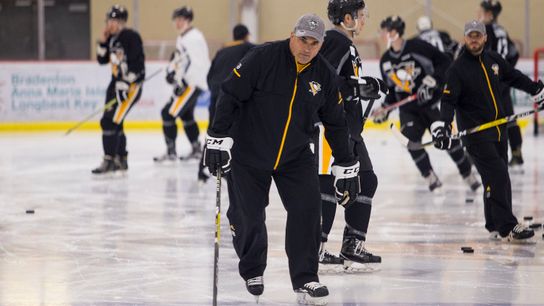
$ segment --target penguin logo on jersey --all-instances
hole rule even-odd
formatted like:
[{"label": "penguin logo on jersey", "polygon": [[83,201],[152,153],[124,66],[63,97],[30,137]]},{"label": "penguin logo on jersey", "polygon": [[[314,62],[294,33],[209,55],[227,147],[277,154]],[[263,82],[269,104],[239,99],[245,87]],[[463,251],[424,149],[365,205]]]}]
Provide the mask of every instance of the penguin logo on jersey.
[{"label": "penguin logo on jersey", "polygon": [[491,68],[493,70],[494,74],[498,76],[499,74],[499,68],[498,64],[493,64]]},{"label": "penguin logo on jersey", "polygon": [[310,81],[312,82],[309,82],[309,88],[310,86],[309,92],[313,94],[313,96],[316,96],[321,90],[321,85],[318,83],[314,81]]},{"label": "penguin logo on jersey", "polygon": [[415,86],[415,81],[421,73],[421,68],[417,67],[416,66],[414,61],[410,61],[406,62],[401,62],[400,64],[392,66],[389,62],[390,69],[386,72],[389,78],[396,86],[396,88],[408,93],[412,93],[412,90]]}]

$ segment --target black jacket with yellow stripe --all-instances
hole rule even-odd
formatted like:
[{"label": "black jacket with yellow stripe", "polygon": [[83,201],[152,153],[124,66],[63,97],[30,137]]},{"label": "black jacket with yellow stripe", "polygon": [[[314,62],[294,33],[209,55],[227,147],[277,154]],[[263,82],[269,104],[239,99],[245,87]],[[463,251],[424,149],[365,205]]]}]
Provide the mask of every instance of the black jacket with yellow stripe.
[{"label": "black jacket with yellow stripe", "polygon": [[[521,72],[510,65],[498,54],[492,51],[485,50],[478,56],[473,55],[464,48],[461,54],[452,65],[446,75],[446,84],[441,104],[441,119],[447,123],[451,123],[455,111],[457,126],[460,131],[470,128],[507,116],[505,112],[505,105],[500,94],[500,86],[502,82],[533,95],[538,91],[538,85]],[[506,124],[469,135],[463,138],[465,145],[481,142],[506,141]]]},{"label": "black jacket with yellow stripe", "polygon": [[353,156],[348,147],[348,130],[335,78],[335,72],[328,62],[319,54],[305,66],[297,65],[289,47],[289,39],[265,44],[254,48],[248,52],[221,86],[223,93],[218,101],[215,118],[210,131],[220,135],[230,135],[234,140],[232,159],[240,163],[264,170],[275,170],[309,152],[309,145],[313,130],[313,116],[317,113],[326,128],[326,136],[332,148],[333,154],[338,163],[352,162]]}]

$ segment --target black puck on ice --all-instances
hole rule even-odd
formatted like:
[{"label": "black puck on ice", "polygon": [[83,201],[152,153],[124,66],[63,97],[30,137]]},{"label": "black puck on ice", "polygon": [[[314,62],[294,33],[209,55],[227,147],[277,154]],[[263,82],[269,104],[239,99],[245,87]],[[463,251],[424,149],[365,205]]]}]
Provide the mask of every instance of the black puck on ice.
[{"label": "black puck on ice", "polygon": [[533,217],[531,216],[526,216],[522,219],[524,219],[524,221],[532,221],[533,219]]},{"label": "black puck on ice", "polygon": [[474,202],[474,198],[466,198],[465,201],[466,203],[470,203]]},{"label": "black puck on ice", "polygon": [[540,223],[532,223],[534,224],[529,225],[530,228],[534,229],[538,229],[543,225]]},{"label": "black puck on ice", "polygon": [[34,210],[30,209],[28,210],[26,210],[26,214],[34,214]]},{"label": "black puck on ice", "polygon": [[471,247],[461,247],[461,249],[463,252],[464,253],[474,253],[474,249]]}]

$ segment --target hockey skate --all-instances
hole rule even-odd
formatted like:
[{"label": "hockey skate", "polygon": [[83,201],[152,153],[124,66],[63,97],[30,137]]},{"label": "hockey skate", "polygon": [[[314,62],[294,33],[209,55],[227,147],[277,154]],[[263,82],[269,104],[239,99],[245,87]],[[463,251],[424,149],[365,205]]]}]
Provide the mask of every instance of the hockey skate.
[{"label": "hockey skate", "polygon": [[317,282],[310,282],[303,285],[304,286],[295,290],[295,292],[297,295],[297,303],[305,305],[327,305],[327,297],[329,294],[328,290],[326,286]]},{"label": "hockey skate", "polygon": [[438,188],[440,188],[442,185],[441,181],[439,179],[436,175],[432,169],[429,174],[425,177],[423,177],[427,180],[429,189],[432,192]]},{"label": "hockey skate", "polygon": [[512,229],[512,231],[503,239],[507,242],[514,243],[528,243],[532,242],[528,239],[534,236],[534,230],[523,226],[524,225],[518,224]]},{"label": "hockey skate", "polygon": [[200,160],[202,156],[202,151],[201,144],[199,141],[195,141],[197,142],[192,143],[192,150],[190,154],[186,156],[181,156],[178,158],[182,161],[193,160],[195,159]]},{"label": "hockey skate", "polygon": [[340,257],[344,259],[344,271],[349,273],[358,272],[374,272],[380,269],[377,264],[381,263],[381,257],[373,254],[367,251],[364,246],[365,241],[358,239],[354,236],[349,235],[344,237],[344,239],[340,255]]},{"label": "hockey skate", "polygon": [[468,185],[470,189],[474,192],[481,186],[481,184],[476,177],[473,172],[472,172],[467,175],[468,176],[463,177],[464,182]]},{"label": "hockey skate", "polygon": [[153,158],[154,162],[159,163],[172,163],[176,161],[177,161],[177,156],[175,152],[168,152],[160,156],[158,156]]},{"label": "hockey skate", "polygon": [[126,172],[128,169],[128,163],[127,156],[117,156],[114,158],[114,162],[116,166],[119,171]]},{"label": "hockey skate", "polygon": [[508,164],[510,171],[513,174],[523,174],[524,172],[523,165],[524,161],[521,155],[522,154],[513,154],[509,163]]},{"label": "hockey skate", "polygon": [[92,170],[92,173],[97,175],[112,174],[117,170],[118,170],[118,168],[113,159],[111,156],[105,155],[107,156],[104,156],[103,160],[100,166]]},{"label": "hockey skate", "polygon": [[498,242],[502,240],[502,238],[499,233],[498,231],[493,231],[489,233],[489,240]]},{"label": "hockey skate", "polygon": [[343,272],[344,259],[331,253],[324,247],[325,243],[322,243],[319,253],[319,268],[320,272],[329,273],[338,273]]},{"label": "hockey skate", "polygon": [[258,304],[259,296],[263,294],[264,288],[263,276],[257,276],[257,277],[251,278],[247,280],[246,281],[246,288],[250,294],[251,294],[255,297],[256,301]]}]

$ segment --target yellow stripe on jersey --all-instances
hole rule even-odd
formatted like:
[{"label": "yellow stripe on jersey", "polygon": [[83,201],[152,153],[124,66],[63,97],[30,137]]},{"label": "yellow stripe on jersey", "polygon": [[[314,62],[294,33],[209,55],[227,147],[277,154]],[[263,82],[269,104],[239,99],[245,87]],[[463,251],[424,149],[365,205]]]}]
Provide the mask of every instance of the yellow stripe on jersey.
[{"label": "yellow stripe on jersey", "polygon": [[128,92],[128,97],[123,102],[122,100],[116,111],[114,115],[113,122],[117,124],[121,123],[123,120],[134,101],[140,89],[140,85],[134,83],[130,85]]},{"label": "yellow stripe on jersey", "polygon": [[241,76],[237,70],[238,69],[234,68],[233,71],[236,76],[240,78]]},{"label": "yellow stripe on jersey", "polygon": [[176,100],[171,106],[169,110],[169,114],[174,117],[178,117],[177,116],[185,104],[190,98],[194,92],[194,87],[190,86],[187,86],[185,90]]}]

